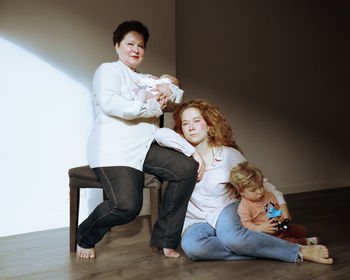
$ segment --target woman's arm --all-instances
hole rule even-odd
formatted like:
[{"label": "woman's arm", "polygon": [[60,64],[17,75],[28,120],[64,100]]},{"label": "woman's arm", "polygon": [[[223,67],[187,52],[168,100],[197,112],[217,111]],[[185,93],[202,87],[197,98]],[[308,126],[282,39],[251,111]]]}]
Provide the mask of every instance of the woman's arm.
[{"label": "woman's arm", "polygon": [[173,149],[179,151],[183,153],[187,156],[191,156],[195,151],[195,148],[188,142],[176,132],[168,128],[161,128],[156,131],[155,139],[159,145]]},{"label": "woman's arm", "polygon": [[267,178],[264,178],[264,186],[265,190],[274,194],[277,199],[279,204],[284,204],[287,202],[284,200],[283,193],[281,191],[277,190],[275,186],[269,182]]},{"label": "woman's arm", "polygon": [[269,182],[267,178],[264,178],[264,186],[265,190],[270,192],[275,195],[276,199],[277,198],[279,205],[280,203],[280,208],[282,211],[282,218],[291,220],[291,216],[286,202],[281,191],[277,190],[277,189],[274,185]]}]

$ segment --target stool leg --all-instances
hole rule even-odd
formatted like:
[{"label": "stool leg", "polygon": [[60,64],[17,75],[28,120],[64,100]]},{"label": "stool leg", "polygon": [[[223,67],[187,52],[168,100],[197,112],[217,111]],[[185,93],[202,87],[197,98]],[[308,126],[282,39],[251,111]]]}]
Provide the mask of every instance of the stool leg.
[{"label": "stool leg", "polygon": [[152,229],[158,218],[159,211],[160,195],[159,196],[160,189],[156,188],[150,188],[150,194],[151,218],[151,227]]},{"label": "stool leg", "polygon": [[80,190],[80,188],[76,188],[70,187],[70,252],[75,252],[76,250],[76,234],[78,226],[79,210]]}]

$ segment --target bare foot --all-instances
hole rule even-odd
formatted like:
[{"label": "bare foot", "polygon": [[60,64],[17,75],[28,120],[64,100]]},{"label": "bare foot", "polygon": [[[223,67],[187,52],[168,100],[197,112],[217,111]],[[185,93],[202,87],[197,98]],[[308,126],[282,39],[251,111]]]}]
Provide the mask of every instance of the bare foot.
[{"label": "bare foot", "polygon": [[77,258],[90,259],[96,258],[96,252],[95,248],[91,248],[87,249],[83,248],[78,245],[77,246],[77,251],[76,249]]},{"label": "bare foot", "polygon": [[303,256],[304,259],[324,264],[332,264],[334,259],[329,256],[329,252],[326,246],[320,245],[312,245],[310,246],[300,246],[300,252]]},{"label": "bare foot", "polygon": [[163,248],[163,252],[165,256],[165,257],[172,258],[176,258],[180,257],[180,255],[177,251],[176,253],[176,250],[168,248]]}]

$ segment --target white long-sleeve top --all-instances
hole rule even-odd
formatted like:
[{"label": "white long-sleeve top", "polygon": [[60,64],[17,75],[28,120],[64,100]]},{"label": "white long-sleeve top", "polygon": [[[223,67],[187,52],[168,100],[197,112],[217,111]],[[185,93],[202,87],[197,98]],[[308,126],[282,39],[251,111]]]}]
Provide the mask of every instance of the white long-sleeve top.
[{"label": "white long-sleeve top", "polygon": [[[157,79],[155,77],[151,78],[145,78],[140,80],[136,82],[137,87],[145,89],[154,95],[155,93],[151,90],[155,89],[156,85],[161,84],[168,84],[171,90],[174,90],[179,91],[179,89],[176,85],[172,84],[171,80],[167,78]],[[139,106],[140,102],[137,102],[130,106],[124,109],[124,115],[130,118],[139,114],[142,108],[142,107]],[[149,99],[148,99],[147,98],[146,103],[151,103],[155,101]]]},{"label": "white long-sleeve top", "polygon": [[[244,156],[237,150],[233,148],[232,147],[213,147],[214,160],[212,164],[206,167],[202,180],[197,183],[190,199],[183,228],[183,232],[191,226],[200,222],[208,222],[212,227],[216,228],[217,219],[222,210],[229,204],[238,200],[226,187],[230,180],[230,170],[238,164],[246,160]],[[188,155],[194,153],[194,147],[178,134],[166,128],[158,129],[155,139],[161,145],[176,149],[183,152]],[[286,203],[282,193],[275,188],[265,177],[264,180],[264,186],[266,190],[274,194],[280,204]]]},{"label": "white long-sleeve top", "polygon": [[[159,117],[162,113],[159,104],[153,98],[144,104],[134,99],[136,96],[134,90],[136,81],[150,77],[151,75],[134,72],[120,61],[115,62],[104,63],[96,70],[93,81],[93,101],[95,109],[96,117],[92,130],[89,136],[87,151],[87,156],[90,167],[121,166],[127,166],[142,170],[143,163],[145,158],[159,125]],[[180,103],[182,99],[183,91],[173,85],[172,90],[171,102]],[[139,114],[135,115],[129,115],[124,112],[130,107],[140,107]]]}]

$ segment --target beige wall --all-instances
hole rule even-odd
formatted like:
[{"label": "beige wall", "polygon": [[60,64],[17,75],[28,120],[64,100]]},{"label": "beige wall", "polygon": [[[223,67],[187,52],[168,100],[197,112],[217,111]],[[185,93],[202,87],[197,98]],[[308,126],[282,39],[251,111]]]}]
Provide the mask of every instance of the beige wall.
[{"label": "beige wall", "polygon": [[176,5],[176,59],[177,72],[186,93],[186,99],[203,98],[218,106],[232,126],[238,142],[248,159],[259,166],[270,180],[286,193],[350,185],[349,112],[349,50],[350,45],[348,37],[349,24],[348,9],[345,5],[346,1],[268,1],[250,0],[246,1],[228,0],[215,1],[199,0],[177,0]]},{"label": "beige wall", "polygon": [[100,63],[116,60],[112,39],[112,33],[118,24],[125,20],[137,19],[146,24],[150,31],[150,38],[146,58],[140,70],[158,75],[167,72],[175,75],[175,38],[174,34],[175,26],[174,16],[175,18],[174,0],[104,0],[100,1],[86,0],[69,1],[65,0],[32,0],[28,1],[22,0],[0,0],[0,29],[1,35],[15,43],[36,54],[48,62],[61,69],[80,82],[90,86],[93,73]]},{"label": "beige wall", "polygon": [[[86,0],[69,1],[65,0],[0,0],[0,38],[15,44],[17,51],[29,56],[28,61],[34,61],[51,71],[80,92],[74,91],[52,93],[62,85],[56,83],[59,79],[51,76],[52,85],[47,85],[48,81],[40,79],[36,73],[39,69],[19,63],[11,66],[12,76],[18,75],[14,86],[5,91],[3,85],[8,83],[5,76],[0,77],[1,102],[0,107],[10,111],[4,117],[1,111],[2,136],[0,140],[1,169],[6,175],[1,185],[0,212],[7,213],[5,221],[1,218],[0,236],[59,227],[68,225],[68,169],[74,166],[86,164],[85,154],[87,134],[92,121],[91,114],[90,95],[91,81],[95,70],[101,62],[115,61],[116,57],[112,41],[112,34],[117,25],[125,20],[136,19],[146,24],[150,32],[150,38],[144,63],[139,70],[157,75],[164,73],[175,74],[175,0],[104,0],[100,1]],[[97,202],[93,194],[83,192],[81,204],[81,217],[87,214],[87,202],[92,209]],[[26,78],[19,76],[22,68],[37,79],[29,90]],[[1,61],[0,70],[10,67]],[[51,136],[52,131],[58,134],[56,138]],[[147,213],[148,200],[143,213]],[[62,125],[63,118],[69,122]],[[82,126],[87,129],[79,131]]]}]

